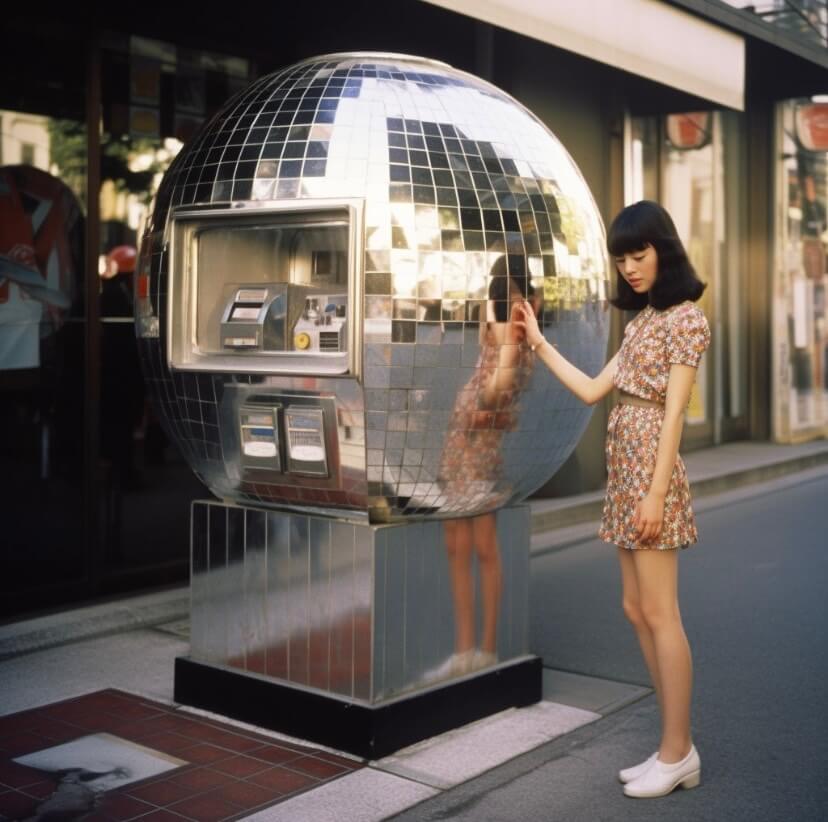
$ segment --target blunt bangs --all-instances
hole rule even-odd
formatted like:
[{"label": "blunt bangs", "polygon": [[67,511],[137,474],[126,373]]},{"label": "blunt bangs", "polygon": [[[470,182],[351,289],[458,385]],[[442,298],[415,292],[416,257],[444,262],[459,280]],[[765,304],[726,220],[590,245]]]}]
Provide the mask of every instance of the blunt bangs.
[{"label": "blunt bangs", "polygon": [[649,226],[644,225],[643,221],[635,219],[635,215],[625,211],[621,212],[611,226],[607,240],[607,246],[610,254],[614,257],[622,256],[626,254],[643,250],[649,245],[653,245],[653,234]]}]

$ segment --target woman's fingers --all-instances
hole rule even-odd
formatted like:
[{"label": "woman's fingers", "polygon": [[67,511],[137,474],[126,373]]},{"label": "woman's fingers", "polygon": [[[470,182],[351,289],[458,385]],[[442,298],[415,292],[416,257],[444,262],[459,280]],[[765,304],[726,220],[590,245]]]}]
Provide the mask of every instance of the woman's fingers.
[{"label": "woman's fingers", "polygon": [[633,522],[637,537],[642,542],[650,541],[660,535],[662,523],[658,520],[649,520],[642,517],[639,504],[636,508]]},{"label": "woman's fingers", "polygon": [[648,542],[657,538],[661,531],[661,523],[657,521],[651,521],[645,523],[640,536],[640,541],[644,542]]}]

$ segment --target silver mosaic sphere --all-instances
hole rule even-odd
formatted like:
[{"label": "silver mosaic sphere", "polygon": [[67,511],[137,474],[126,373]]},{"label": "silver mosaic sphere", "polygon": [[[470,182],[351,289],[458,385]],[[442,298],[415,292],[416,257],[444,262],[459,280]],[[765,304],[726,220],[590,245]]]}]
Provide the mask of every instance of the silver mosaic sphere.
[{"label": "silver mosaic sphere", "polygon": [[162,181],[140,248],[136,325],[144,371],[163,423],[198,476],[221,499],[381,520],[471,515],[520,501],[548,480],[572,451],[588,421],[589,410],[561,386],[520,340],[509,320],[512,300],[527,296],[536,308],[545,336],[580,369],[595,374],[604,362],[608,333],[608,268],[603,225],[590,192],[572,159],[552,133],[525,107],[489,83],[437,61],[397,54],[349,53],[314,57],[258,80],[224,107],[179,154]]}]

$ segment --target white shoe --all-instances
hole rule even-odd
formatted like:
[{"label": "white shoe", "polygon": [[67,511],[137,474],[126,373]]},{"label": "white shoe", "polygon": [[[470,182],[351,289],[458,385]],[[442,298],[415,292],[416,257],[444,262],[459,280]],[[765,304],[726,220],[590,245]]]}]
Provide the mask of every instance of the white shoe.
[{"label": "white shoe", "polygon": [[637,778],[645,773],[656,759],[658,754],[658,750],[645,761],[635,766],[620,770],[618,774],[619,781],[623,783],[627,783]]},{"label": "white shoe", "polygon": [[476,650],[474,654],[471,665],[472,670],[477,670],[491,666],[498,662],[497,653],[480,650]]},{"label": "white shoe", "polygon": [[470,673],[473,669],[475,650],[471,649],[467,651],[453,654],[442,663],[424,673],[421,680],[424,683],[432,683]]},{"label": "white shoe", "polygon": [[464,652],[454,654],[451,659],[451,665],[450,676],[459,676],[469,673],[474,670],[474,661],[476,652],[473,648]]},{"label": "white shoe", "polygon": [[666,795],[680,785],[684,788],[693,788],[699,785],[701,771],[699,754],[693,744],[690,751],[685,758],[675,763],[663,763],[656,757],[651,766],[638,778],[624,785],[623,791],[625,795],[638,798],[652,798]]}]

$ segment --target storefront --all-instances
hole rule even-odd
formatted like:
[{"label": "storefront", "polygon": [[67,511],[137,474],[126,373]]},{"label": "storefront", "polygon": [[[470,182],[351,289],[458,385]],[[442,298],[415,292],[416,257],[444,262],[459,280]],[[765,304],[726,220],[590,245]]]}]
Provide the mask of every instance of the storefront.
[{"label": "storefront", "polygon": [[[139,16],[105,4],[83,19],[67,7],[51,14],[47,26],[35,11],[12,18],[0,60],[0,235],[0,462],[3,532],[0,548],[0,618],[88,598],[183,581],[188,575],[189,503],[208,494],[161,430],[147,398],[136,355],[133,307],[142,285],[135,281],[137,237],[159,179],[187,138],[235,92],[258,77],[310,55],[360,49],[422,54],[487,78],[531,108],[559,137],[578,163],[606,222],[626,203],[645,196],[659,199],[671,211],[699,272],[709,284],[703,305],[715,334],[688,416],[686,447],[702,447],[738,438],[791,440],[826,434],[825,216],[826,152],[823,108],[792,96],[828,91],[828,62],[799,61],[825,84],[814,90],[792,73],[784,88],[757,78],[756,68],[783,51],[772,36],[754,55],[754,35],[740,33],[740,11],[713,22],[704,17],[711,3],[634,0],[636,13],[656,13],[673,42],[683,43],[680,61],[656,39],[650,52],[662,62],[642,62],[640,49],[617,49],[590,26],[590,2],[576,15],[566,3],[548,2],[541,22],[526,16],[531,3],[498,2],[498,19],[481,16],[476,3],[368,2],[268,9],[247,0],[234,4],[232,19],[209,15],[196,3],[165,5],[151,0]],[[597,408],[583,441],[544,493],[564,496],[598,488],[604,481],[603,433],[609,405]],[[715,53],[724,68],[713,78],[700,54]],[[773,169],[778,178],[777,193],[761,191]],[[613,321],[613,346],[621,340],[621,317]],[[200,420],[197,402],[187,411]]]},{"label": "storefront", "polygon": [[826,267],[828,184],[828,103],[824,97],[789,100],[779,104],[776,111],[777,168],[776,172],[777,204],[774,265],[773,310],[773,400],[774,438],[781,442],[793,442],[828,436],[828,271]]}]

